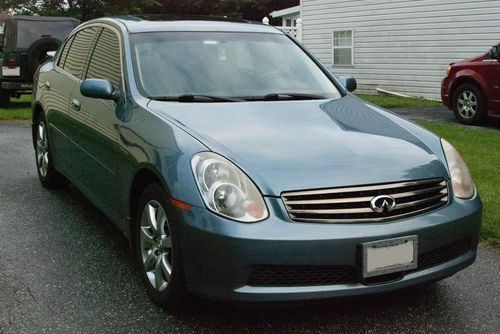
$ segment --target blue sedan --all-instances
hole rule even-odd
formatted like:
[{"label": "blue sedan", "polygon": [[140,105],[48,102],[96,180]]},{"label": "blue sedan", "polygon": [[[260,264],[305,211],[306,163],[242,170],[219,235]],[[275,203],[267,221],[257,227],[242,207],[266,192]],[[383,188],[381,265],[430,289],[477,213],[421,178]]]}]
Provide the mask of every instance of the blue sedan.
[{"label": "blue sedan", "polygon": [[277,301],[319,299],[384,292],[445,278],[474,263],[481,220],[482,204],[468,170],[459,154],[449,143],[426,130],[349,93],[357,87],[354,79],[337,80],[314,56],[292,38],[274,28],[260,24],[230,20],[196,20],[149,21],[132,17],[96,19],[81,25],[73,31],[52,60],[41,66],[35,76],[33,108],[33,140],[39,179],[44,187],[55,188],[71,182],[122,230],[134,252],[149,296],[158,304],[171,310],[184,304],[190,294],[233,301]]}]

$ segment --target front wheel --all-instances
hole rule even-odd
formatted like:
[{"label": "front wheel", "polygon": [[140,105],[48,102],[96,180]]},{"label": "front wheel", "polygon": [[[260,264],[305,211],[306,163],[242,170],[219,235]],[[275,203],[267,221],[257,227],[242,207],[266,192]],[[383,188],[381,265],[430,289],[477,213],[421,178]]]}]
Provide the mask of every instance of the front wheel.
[{"label": "front wheel", "polygon": [[455,116],[460,123],[471,125],[480,124],[483,120],[485,116],[485,106],[481,91],[475,84],[470,83],[466,83],[459,86],[456,90],[453,97],[453,109]]},{"label": "front wheel", "polygon": [[167,201],[167,195],[160,185],[152,184],[146,187],[139,201],[138,209],[135,222],[135,243],[136,255],[144,282],[146,286],[148,294],[155,303],[170,310],[174,310],[184,306],[188,295],[185,287],[179,243],[175,225],[169,213],[170,208]]},{"label": "front wheel", "polygon": [[51,148],[47,131],[47,124],[44,113],[39,113],[35,123],[35,152],[37,172],[40,181],[44,187],[51,189],[63,187],[67,185],[68,183],[67,179],[54,169]]}]

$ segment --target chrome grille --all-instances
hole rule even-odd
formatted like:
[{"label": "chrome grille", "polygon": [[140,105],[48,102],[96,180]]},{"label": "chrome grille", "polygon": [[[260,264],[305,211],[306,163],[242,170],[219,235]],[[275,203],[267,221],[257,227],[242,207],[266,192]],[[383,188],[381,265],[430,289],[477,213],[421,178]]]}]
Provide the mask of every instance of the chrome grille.
[{"label": "chrome grille", "polygon": [[[281,196],[290,217],[294,221],[318,223],[339,223],[374,222],[390,220],[417,215],[442,207],[448,203],[448,188],[445,179],[439,178],[404,182],[348,187],[290,192],[284,192]],[[392,197],[396,203],[395,207],[390,210],[385,209],[379,213],[373,210],[370,203],[374,197],[385,195]]]}]

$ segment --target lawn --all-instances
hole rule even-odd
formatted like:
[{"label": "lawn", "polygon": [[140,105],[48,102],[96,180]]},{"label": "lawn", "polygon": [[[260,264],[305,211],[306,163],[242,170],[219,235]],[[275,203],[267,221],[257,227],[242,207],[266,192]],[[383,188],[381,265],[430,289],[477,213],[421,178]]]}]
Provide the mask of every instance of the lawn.
[{"label": "lawn", "polygon": [[31,105],[30,107],[31,99],[31,95],[24,95],[19,99],[11,98],[11,103],[9,109],[0,108],[0,120],[11,120],[15,119],[20,120],[27,120],[31,119]]},{"label": "lawn", "polygon": [[419,124],[436,133],[449,142],[460,152],[468,167],[471,173],[484,205],[483,214],[483,224],[481,233],[482,239],[495,246],[500,245],[500,131],[465,127],[446,124],[440,124],[428,122],[419,122]]},{"label": "lawn", "polygon": [[[500,246],[500,131],[465,127],[447,124],[439,124],[428,122],[418,122],[423,126],[436,133],[453,144],[462,155],[470,170],[484,204],[482,235],[482,239],[493,245]],[[386,108],[405,107],[426,107],[441,106],[438,102],[421,99],[412,99],[374,95],[357,95],[363,98]],[[27,95],[17,99],[11,99],[11,109],[0,109],[0,120],[13,119],[31,119],[30,100],[31,96]]]},{"label": "lawn", "polygon": [[414,108],[425,107],[430,108],[443,106],[441,102],[437,101],[420,98],[412,98],[393,96],[381,95],[357,94],[355,95],[367,101],[387,109],[396,108]]}]

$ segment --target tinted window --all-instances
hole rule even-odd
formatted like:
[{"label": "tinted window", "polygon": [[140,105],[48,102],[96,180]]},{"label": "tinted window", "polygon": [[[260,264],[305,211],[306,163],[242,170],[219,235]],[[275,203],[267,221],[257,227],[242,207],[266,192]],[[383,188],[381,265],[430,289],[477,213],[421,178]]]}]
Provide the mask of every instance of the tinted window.
[{"label": "tinted window", "polygon": [[27,48],[35,41],[45,36],[49,35],[60,40],[64,40],[75,27],[73,21],[43,21],[23,20],[19,20],[17,23],[17,48]]},{"label": "tinted window", "polygon": [[86,78],[95,79],[103,79],[111,81],[114,87],[121,87],[121,68],[120,47],[118,37],[112,30],[104,28],[102,31],[97,42],[93,53],[90,60]]},{"label": "tinted window", "polygon": [[61,57],[60,55],[58,66],[63,67],[64,67],[65,61],[70,47],[74,37],[73,35],[67,42],[64,47],[61,53]]},{"label": "tinted window", "polygon": [[322,96],[326,98],[339,98],[340,94],[335,86],[316,64],[295,44],[285,35],[278,34],[203,32],[159,32],[151,33],[132,34],[132,47],[135,60],[136,72],[145,94],[151,97],[173,97],[185,94],[208,95],[257,99],[268,94],[310,94]]},{"label": "tinted window", "polygon": [[68,72],[80,79],[82,78],[85,62],[86,61],[93,42],[94,37],[96,32],[99,28],[95,27],[91,27],[82,30],[76,34],[70,47],[67,55],[65,61],[63,68]]}]

